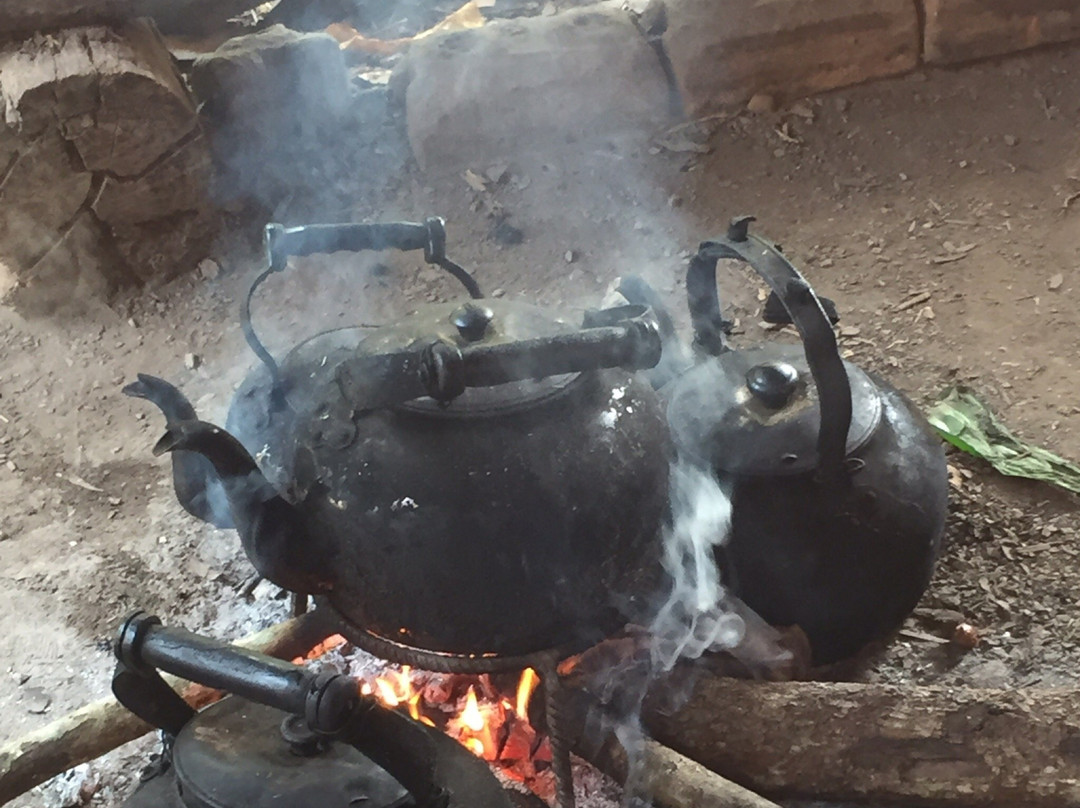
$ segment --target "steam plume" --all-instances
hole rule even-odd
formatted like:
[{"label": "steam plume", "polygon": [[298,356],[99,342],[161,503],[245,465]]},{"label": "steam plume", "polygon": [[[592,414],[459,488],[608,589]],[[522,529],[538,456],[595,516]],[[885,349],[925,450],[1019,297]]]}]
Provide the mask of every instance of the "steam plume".
[{"label": "steam plume", "polygon": [[710,469],[685,461],[673,464],[671,476],[671,502],[673,521],[664,538],[663,565],[671,579],[671,592],[656,614],[651,627],[655,640],[652,649],[652,662],[658,674],[670,671],[679,659],[698,659],[704,652],[732,649],[738,646],[745,636],[746,626],[742,618],[727,607],[714,551],[727,538],[731,521],[731,502]]}]

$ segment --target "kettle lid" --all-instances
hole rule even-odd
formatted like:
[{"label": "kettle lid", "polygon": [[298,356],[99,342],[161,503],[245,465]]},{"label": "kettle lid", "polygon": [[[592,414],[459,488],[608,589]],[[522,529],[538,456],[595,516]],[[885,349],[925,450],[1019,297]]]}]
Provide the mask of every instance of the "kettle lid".
[{"label": "kettle lid", "polygon": [[[676,382],[669,398],[668,418],[679,453],[707,460],[718,472],[754,476],[792,475],[810,471],[818,466],[818,440],[821,418],[818,393],[801,345],[772,345],[744,351],[727,351],[692,368]],[[854,453],[870,439],[882,418],[882,402],[876,385],[865,372],[845,360],[844,365],[851,386],[852,416],[846,443],[846,454]]]}]

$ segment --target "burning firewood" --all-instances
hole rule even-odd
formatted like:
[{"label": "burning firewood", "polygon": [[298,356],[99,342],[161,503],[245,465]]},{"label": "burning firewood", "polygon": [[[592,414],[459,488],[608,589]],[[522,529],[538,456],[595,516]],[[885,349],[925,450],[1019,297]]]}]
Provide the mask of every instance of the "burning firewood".
[{"label": "burning firewood", "polygon": [[484,26],[485,20],[480,8],[493,4],[493,0],[470,0],[434,26],[411,37],[389,40],[367,37],[347,23],[333,23],[325,31],[339,41],[342,50],[382,55],[390,55],[401,52],[413,42],[436,34]]}]

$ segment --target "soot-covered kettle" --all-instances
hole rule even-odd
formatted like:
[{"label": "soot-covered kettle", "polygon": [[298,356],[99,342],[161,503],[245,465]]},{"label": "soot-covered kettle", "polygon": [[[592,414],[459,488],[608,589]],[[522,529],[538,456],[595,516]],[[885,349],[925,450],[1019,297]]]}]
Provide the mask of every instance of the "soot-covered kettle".
[{"label": "soot-covered kettle", "polygon": [[296,345],[279,363],[266,351],[250,324],[250,292],[242,321],[247,339],[263,363],[243,382],[232,403],[224,429],[197,419],[194,408],[168,383],[145,375],[125,390],[161,407],[169,426],[155,453],[172,452],[176,492],[187,510],[222,527],[236,527],[249,558],[263,576],[287,589],[324,598],[352,631],[427,651],[458,655],[518,656],[554,648],[583,648],[622,625],[628,604],[651,593],[659,568],[659,536],[666,500],[670,444],[660,401],[636,369],[654,366],[662,348],[655,324],[644,307],[581,312],[549,310],[516,300],[484,298],[472,276],[445,257],[443,221],[432,218],[423,223],[346,224],[267,228],[268,266],[251,288],[286,267],[288,255],[381,249],[417,250],[462,281],[469,298],[425,307],[377,329],[351,327],[322,332]]},{"label": "soot-covered kettle", "polygon": [[[913,404],[889,384],[841,358],[830,318],[809,284],[773,244],[748,232],[751,217],[734,219],[726,236],[704,242],[688,267],[687,288],[697,362],[661,389],[679,456],[711,465],[732,498],[731,534],[718,552],[728,588],[773,625],[798,625],[808,634],[816,663],[828,663],[847,656],[898,626],[924,593],[939,553],[947,509],[947,472],[942,444]],[[716,263],[720,258],[745,261],[766,281],[801,335],[802,345],[771,344],[739,351],[727,345],[716,285]]]}]

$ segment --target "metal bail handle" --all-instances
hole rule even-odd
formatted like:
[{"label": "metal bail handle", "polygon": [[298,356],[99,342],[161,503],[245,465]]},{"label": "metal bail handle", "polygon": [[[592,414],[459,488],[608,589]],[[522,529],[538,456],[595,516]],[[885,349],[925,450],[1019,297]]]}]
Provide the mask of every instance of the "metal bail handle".
[{"label": "metal bail handle", "polygon": [[704,241],[690,263],[687,278],[688,300],[695,337],[695,344],[708,354],[718,355],[726,350],[723,341],[724,321],[720,313],[716,282],[716,262],[722,258],[737,259],[749,264],[769,285],[787,310],[801,336],[808,364],[818,392],[820,417],[818,441],[818,474],[824,482],[837,482],[844,478],[847,437],[852,418],[852,399],[850,382],[841,357],[832,325],[814,291],[794,266],[770,242],[747,232],[755,216],[733,218],[726,236]]},{"label": "metal bail handle", "polygon": [[270,372],[274,396],[282,397],[278,364],[258,337],[252,325],[251,306],[255,291],[269,276],[286,268],[288,257],[345,251],[352,252],[393,249],[404,251],[423,250],[425,262],[439,266],[461,282],[472,299],[482,298],[483,294],[475,279],[463,268],[447,258],[445,251],[446,236],[444,220],[431,216],[422,223],[405,222],[318,224],[287,228],[274,222],[266,225],[263,235],[268,267],[253,280],[241,310],[241,326],[247,343]]}]

